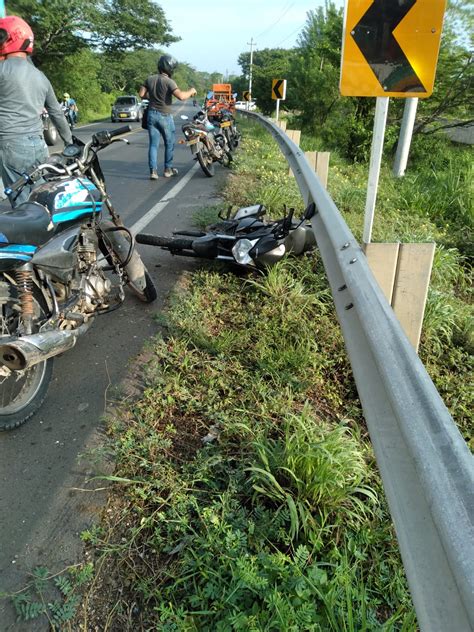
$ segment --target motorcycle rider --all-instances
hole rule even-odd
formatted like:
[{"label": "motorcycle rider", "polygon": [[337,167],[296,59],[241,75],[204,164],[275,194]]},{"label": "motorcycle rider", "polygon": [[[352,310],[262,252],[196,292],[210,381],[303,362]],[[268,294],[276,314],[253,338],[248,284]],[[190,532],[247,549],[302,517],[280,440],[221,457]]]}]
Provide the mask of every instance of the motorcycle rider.
[{"label": "motorcycle rider", "polygon": [[72,98],[69,93],[65,92],[63,95],[63,99],[60,105],[63,109],[64,112],[69,111],[71,119],[71,121],[74,125],[77,123],[78,109],[76,101]]},{"label": "motorcycle rider", "polygon": [[166,54],[161,56],[158,61],[158,74],[150,75],[140,88],[139,93],[140,98],[149,98],[147,129],[149,134],[149,145],[148,158],[151,180],[158,180],[157,159],[160,137],[162,137],[165,145],[164,178],[178,175],[178,170],[173,167],[173,161],[175,138],[175,125],[171,111],[172,95],[183,102],[198,93],[193,86],[185,91],[180,90],[172,76],[179,62],[170,55]]},{"label": "motorcycle rider", "polygon": [[[65,144],[72,143],[72,135],[49,81],[44,74],[34,67],[27,57],[32,54],[34,38],[31,28],[23,19],[17,16],[0,17],[0,174],[6,188],[23,175],[48,158],[48,150],[43,137],[42,110],[46,109]],[[12,206],[17,206],[28,198],[31,187],[26,186],[15,201],[11,200]]]}]

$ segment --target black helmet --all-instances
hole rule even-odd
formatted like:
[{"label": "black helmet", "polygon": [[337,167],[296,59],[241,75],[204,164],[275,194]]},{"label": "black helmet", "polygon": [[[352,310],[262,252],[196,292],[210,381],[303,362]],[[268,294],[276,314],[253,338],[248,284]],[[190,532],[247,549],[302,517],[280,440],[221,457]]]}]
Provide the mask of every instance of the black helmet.
[{"label": "black helmet", "polygon": [[171,77],[178,64],[176,59],[170,55],[167,54],[160,57],[158,61],[158,71],[161,73],[166,73],[170,77]]}]

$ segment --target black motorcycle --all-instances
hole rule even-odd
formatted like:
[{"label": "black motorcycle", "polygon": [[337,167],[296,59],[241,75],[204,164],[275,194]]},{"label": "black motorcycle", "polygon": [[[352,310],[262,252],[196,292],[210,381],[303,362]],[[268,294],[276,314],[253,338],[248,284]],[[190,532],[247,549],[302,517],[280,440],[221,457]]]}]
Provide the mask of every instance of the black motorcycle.
[{"label": "black motorcycle", "polygon": [[[229,166],[232,159],[231,151],[226,138],[219,128],[210,122],[205,112],[200,110],[193,118],[190,122],[183,124],[182,129],[185,138],[185,142],[190,148],[192,153],[199,162],[202,169],[206,176],[210,177],[214,176],[214,163],[218,162],[225,166]],[[181,115],[181,119],[188,121],[189,117],[185,115]]]},{"label": "black motorcycle", "polygon": [[137,243],[162,247],[174,255],[186,256],[224,261],[249,269],[264,269],[279,261],[287,254],[299,255],[314,247],[315,239],[311,226],[308,222],[315,213],[315,204],[310,204],[299,222],[293,221],[294,209],[290,209],[281,220],[273,221],[265,221],[264,217],[266,212],[264,205],[255,205],[238,209],[234,214],[229,208],[226,216],[219,215],[220,221],[208,227],[206,231],[176,231],[173,237],[163,237],[140,233],[136,235]]},{"label": "black motorcycle", "polygon": [[234,116],[230,110],[223,108],[217,111],[208,112],[208,118],[213,125],[218,126],[226,138],[230,151],[232,151],[237,148],[241,139],[241,135],[237,128]]},{"label": "black motorcycle", "polygon": [[[49,160],[23,176],[4,192],[13,200],[26,185],[33,186],[28,201],[0,214],[0,430],[8,430],[20,425],[36,412],[45,397],[52,371],[53,357],[74,347],[79,336],[85,333],[97,315],[112,311],[121,305],[125,297],[124,287],[128,285],[143,302],[152,302],[157,296],[154,285],[135,247],[133,238],[113,207],[106,190],[104,177],[97,156],[98,152],[112,143],[122,139],[115,138],[131,130],[129,125],[112,132],[99,131],[85,144],[77,138],[59,154],[51,155]],[[110,219],[105,219],[106,210]]]}]

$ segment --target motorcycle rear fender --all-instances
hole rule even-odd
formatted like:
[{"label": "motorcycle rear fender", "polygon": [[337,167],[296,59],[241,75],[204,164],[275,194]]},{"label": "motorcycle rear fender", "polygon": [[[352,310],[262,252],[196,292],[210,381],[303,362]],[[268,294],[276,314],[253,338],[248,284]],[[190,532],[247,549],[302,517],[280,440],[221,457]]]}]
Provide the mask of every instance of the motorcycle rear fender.
[{"label": "motorcycle rear fender", "polygon": [[285,239],[285,244],[287,252],[290,252],[296,255],[299,255],[314,246],[315,244],[314,234],[311,227],[302,225],[291,231]]}]

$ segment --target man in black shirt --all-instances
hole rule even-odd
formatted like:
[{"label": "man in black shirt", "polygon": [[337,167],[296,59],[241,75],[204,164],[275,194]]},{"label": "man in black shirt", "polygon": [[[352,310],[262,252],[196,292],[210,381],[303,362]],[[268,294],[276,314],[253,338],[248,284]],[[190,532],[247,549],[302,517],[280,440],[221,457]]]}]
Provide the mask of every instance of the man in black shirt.
[{"label": "man in black shirt", "polygon": [[176,176],[178,172],[173,166],[173,161],[175,138],[175,124],[171,113],[172,95],[183,101],[197,94],[195,88],[191,88],[186,91],[180,90],[172,77],[173,73],[177,66],[177,62],[171,55],[163,55],[158,62],[158,74],[150,75],[140,88],[139,93],[140,98],[149,98],[147,126],[149,135],[149,146],[148,157],[150,173],[150,179],[157,180],[158,176],[157,158],[160,136],[163,138],[165,146],[164,177]]}]

